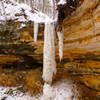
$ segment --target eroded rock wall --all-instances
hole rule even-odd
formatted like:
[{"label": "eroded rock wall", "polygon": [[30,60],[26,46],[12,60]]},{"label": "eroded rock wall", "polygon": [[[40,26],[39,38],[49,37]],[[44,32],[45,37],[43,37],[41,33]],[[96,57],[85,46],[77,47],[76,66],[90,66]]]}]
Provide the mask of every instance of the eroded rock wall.
[{"label": "eroded rock wall", "polygon": [[68,17],[63,21],[64,33],[64,67],[68,69],[70,73],[74,74],[81,75],[80,78],[86,86],[90,87],[95,90],[98,91],[100,91],[100,0],[79,0],[82,1],[81,5]]},{"label": "eroded rock wall", "polygon": [[82,5],[78,7],[75,12],[73,12],[71,16],[67,17],[64,21],[63,27],[64,25],[64,30],[66,49],[78,48],[83,49],[90,51],[92,51],[99,50],[100,45],[99,40],[100,42],[99,36],[100,38],[100,1],[98,0],[83,0],[85,1],[81,4]]}]

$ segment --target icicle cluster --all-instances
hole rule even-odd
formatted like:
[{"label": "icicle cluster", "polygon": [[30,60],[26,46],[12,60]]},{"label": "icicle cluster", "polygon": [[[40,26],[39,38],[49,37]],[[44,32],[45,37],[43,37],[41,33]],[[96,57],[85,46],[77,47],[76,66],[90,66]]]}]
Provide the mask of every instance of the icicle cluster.
[{"label": "icicle cluster", "polygon": [[59,43],[59,54],[60,62],[62,60],[63,54],[63,33],[61,32],[57,32]]},{"label": "icicle cluster", "polygon": [[34,23],[34,42],[37,42],[38,33],[39,23],[35,22]]},{"label": "icicle cluster", "polygon": [[44,50],[43,65],[43,76],[42,76],[44,81],[48,83],[51,83],[52,81],[53,75],[56,74],[56,69],[55,54],[55,49],[54,36],[54,32],[55,28],[54,27],[54,23],[52,23],[48,22],[50,23],[45,23],[44,38]]}]

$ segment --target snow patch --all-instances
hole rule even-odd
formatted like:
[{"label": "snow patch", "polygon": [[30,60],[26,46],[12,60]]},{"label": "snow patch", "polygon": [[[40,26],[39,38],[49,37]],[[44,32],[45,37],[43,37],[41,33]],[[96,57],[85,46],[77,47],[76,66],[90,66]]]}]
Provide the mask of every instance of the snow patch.
[{"label": "snow patch", "polygon": [[34,97],[32,97],[28,94],[25,94],[21,92],[18,91],[18,89],[17,91],[15,87],[0,87],[0,100],[38,100]]},{"label": "snow patch", "polygon": [[19,29],[21,29],[27,26],[26,25],[26,24],[23,23],[21,24]]},{"label": "snow patch", "polygon": [[[55,21],[48,16],[40,11],[36,10],[35,9],[33,14],[32,9],[32,8],[26,4],[22,3],[20,4],[16,2],[12,2],[13,1],[9,0],[10,2],[11,3],[8,3],[4,0],[5,1],[0,1],[0,20],[5,20],[3,21],[7,20],[11,20],[10,19],[23,22],[28,21],[34,21],[40,23],[48,22],[52,22]],[[3,3],[3,7],[2,5]]]},{"label": "snow patch", "polygon": [[66,4],[66,0],[60,0],[58,3],[58,5],[62,5]]},{"label": "snow patch", "polygon": [[48,84],[44,84],[43,91],[43,93],[42,100],[80,100],[78,98],[79,94],[77,91],[76,94],[74,90],[76,90],[76,87],[75,89],[71,81],[67,80],[61,80],[61,81],[52,86],[51,86]]},{"label": "snow patch", "polygon": [[0,87],[0,100],[4,100],[2,99],[5,98],[5,100],[79,100],[79,92],[76,87],[76,85],[71,82],[73,81],[67,80],[62,80],[64,79],[61,80],[52,86],[48,84],[45,83],[43,87],[43,94],[40,94],[35,96],[31,96],[27,93],[23,93],[17,90],[17,86],[16,88],[14,87]]}]

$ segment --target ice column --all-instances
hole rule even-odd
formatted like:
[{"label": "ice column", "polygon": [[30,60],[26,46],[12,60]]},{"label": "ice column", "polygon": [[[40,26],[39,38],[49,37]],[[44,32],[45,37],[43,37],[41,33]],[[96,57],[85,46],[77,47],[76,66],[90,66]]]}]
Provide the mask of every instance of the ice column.
[{"label": "ice column", "polygon": [[45,23],[44,38],[44,49],[43,64],[43,77],[42,75],[44,82],[51,84],[52,82],[53,75],[57,74],[56,73],[56,68],[55,53],[55,49],[54,34],[55,30],[54,25],[54,23],[48,22],[49,23]]}]

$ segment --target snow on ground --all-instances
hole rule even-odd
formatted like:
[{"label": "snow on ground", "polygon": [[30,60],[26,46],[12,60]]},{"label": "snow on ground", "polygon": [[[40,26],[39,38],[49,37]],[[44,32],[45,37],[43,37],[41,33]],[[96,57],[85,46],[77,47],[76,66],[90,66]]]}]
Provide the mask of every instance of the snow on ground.
[{"label": "snow on ground", "polygon": [[36,98],[32,97],[27,94],[25,94],[17,90],[16,88],[12,87],[0,87],[0,100],[38,100]]},{"label": "snow on ground", "polygon": [[12,87],[0,87],[0,100],[37,100],[37,99],[32,97],[27,94],[26,95],[16,90],[16,88]]},{"label": "snow on ground", "polygon": [[51,87],[50,85],[46,84],[44,85],[43,94],[44,94],[42,98],[42,100],[78,100],[79,93],[78,92],[77,90],[76,92],[76,88],[74,84],[73,86],[73,83],[71,81],[67,80],[62,80],[60,81],[53,86]]},{"label": "snow on ground", "polygon": [[[77,100],[78,92],[74,91],[75,90],[75,86],[73,86],[73,83],[71,81],[67,80],[61,80],[61,81],[56,83],[55,85],[51,86],[47,84],[44,85],[43,91],[43,95],[37,96],[35,96],[33,97],[28,94],[25,94],[17,90],[15,89],[17,88],[2,87],[0,87],[0,100],[2,100],[4,99],[2,98],[7,98],[5,99],[4,100],[72,100],[73,97],[73,100]],[[12,88],[13,92],[11,95],[11,92],[8,91],[11,91]]]}]

